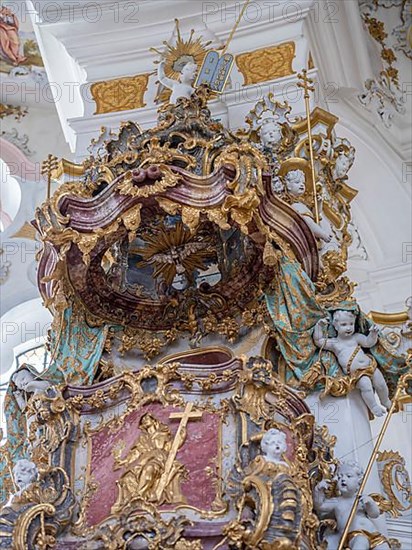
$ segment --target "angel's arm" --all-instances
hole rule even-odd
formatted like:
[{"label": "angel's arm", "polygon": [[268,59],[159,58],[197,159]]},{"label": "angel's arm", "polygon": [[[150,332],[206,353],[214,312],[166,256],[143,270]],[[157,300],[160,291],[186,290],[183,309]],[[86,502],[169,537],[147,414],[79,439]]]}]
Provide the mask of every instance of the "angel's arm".
[{"label": "angel's arm", "polygon": [[375,325],[373,326],[372,326],[368,335],[366,336],[362,334],[357,334],[357,342],[360,346],[368,348],[372,347],[376,344],[378,340],[378,336],[379,328]]},{"label": "angel's arm", "polygon": [[325,330],[329,323],[327,319],[321,319],[315,326],[313,337],[316,346],[328,350],[333,351],[333,339],[326,337]]},{"label": "angel's arm", "polygon": [[161,62],[158,66],[158,78],[161,84],[162,84],[166,87],[173,90],[174,87],[176,83],[176,81],[167,77],[166,76],[164,70],[164,62]]},{"label": "angel's arm", "polygon": [[361,497],[360,501],[365,511],[367,516],[373,519],[375,519],[379,517],[381,513],[381,512],[378,505],[371,497],[367,496],[365,497]]},{"label": "angel's arm", "polygon": [[293,209],[301,215],[302,215],[307,225],[308,225],[315,237],[320,239],[326,242],[330,242],[333,236],[333,235],[325,230],[317,223],[316,223],[310,210],[305,204],[299,202],[295,202],[292,206]]},{"label": "angel's arm", "polygon": [[332,234],[326,231],[310,217],[309,216],[305,216],[305,221],[315,236],[316,237],[326,242],[330,242],[332,238]]},{"label": "angel's arm", "polygon": [[335,512],[335,504],[332,499],[327,499],[325,495],[325,491],[328,486],[327,482],[323,481],[317,485],[314,489],[313,496],[313,501],[314,507],[316,511],[330,514]]},{"label": "angel's arm", "polygon": [[50,386],[51,385],[49,381],[38,379],[28,383],[26,387],[26,391],[36,393],[41,393],[46,391]]},{"label": "angel's arm", "polygon": [[121,458],[122,453],[123,451],[123,447],[119,447],[119,448],[114,450],[112,454],[114,459],[114,463],[113,470],[116,470],[124,466],[136,461],[140,455],[140,451],[136,447],[132,447],[128,453],[125,458]]}]

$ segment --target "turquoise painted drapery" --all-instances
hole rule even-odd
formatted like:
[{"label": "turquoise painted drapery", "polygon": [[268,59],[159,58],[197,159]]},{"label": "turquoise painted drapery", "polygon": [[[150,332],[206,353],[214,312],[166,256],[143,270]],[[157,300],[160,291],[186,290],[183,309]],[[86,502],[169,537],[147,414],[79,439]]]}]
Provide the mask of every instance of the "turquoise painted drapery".
[{"label": "turquoise painted drapery", "polygon": [[85,321],[83,312],[69,307],[64,311],[61,324],[58,331],[53,331],[51,335],[51,364],[42,376],[46,379],[58,383],[64,382],[68,384],[81,385],[90,385],[94,379],[102,353],[108,330],[108,325],[92,327]]},{"label": "turquoise painted drapery", "polygon": [[[317,301],[314,285],[302,268],[299,263],[283,256],[279,260],[278,270],[273,285],[273,290],[266,298],[267,308],[271,317],[276,334],[277,345],[286,363],[286,382],[298,384],[317,362],[321,365],[322,374],[332,378],[341,377],[343,373],[334,354],[328,351],[320,351],[313,342],[313,334],[316,323],[322,318],[329,317],[329,337],[335,337],[334,329],[331,324],[333,312],[338,309],[353,311],[357,316],[355,330],[366,335],[373,322],[363,314],[355,302],[342,302],[327,310],[322,308]],[[405,357],[399,356],[384,347],[382,336],[380,340],[374,347],[365,350],[375,358],[381,370],[393,389],[396,385],[401,375],[408,372],[409,368],[405,362]],[[312,390],[322,390],[323,386],[319,384]]]},{"label": "turquoise painted drapery", "polygon": [[[51,362],[46,371],[40,375],[28,365],[26,366],[35,376],[49,381],[53,384],[60,385],[72,384],[77,385],[90,385],[95,376],[103,350],[108,330],[108,326],[91,327],[87,323],[82,312],[78,312],[71,305],[63,312],[58,330],[52,330],[50,336]],[[16,388],[15,384],[11,381],[7,390],[4,405],[7,430],[7,441],[0,454],[0,503],[7,498],[5,487],[10,476],[4,452],[9,453],[10,461],[13,465],[20,458],[28,458],[28,442],[21,437],[26,433],[26,420],[24,412],[20,408],[14,395]]]},{"label": "turquoise painted drapery", "polygon": [[266,295],[266,303],[276,334],[276,338],[279,349],[287,365],[286,372],[286,382],[300,381],[310,370],[316,361],[320,359],[325,373],[330,376],[336,376],[339,371],[339,366],[334,355],[329,352],[323,352],[319,358],[319,350],[314,343],[313,338],[314,327],[319,320],[328,316],[328,312],[317,303],[314,285],[298,262],[283,256],[279,260],[278,268],[273,285],[273,290],[270,295]]}]

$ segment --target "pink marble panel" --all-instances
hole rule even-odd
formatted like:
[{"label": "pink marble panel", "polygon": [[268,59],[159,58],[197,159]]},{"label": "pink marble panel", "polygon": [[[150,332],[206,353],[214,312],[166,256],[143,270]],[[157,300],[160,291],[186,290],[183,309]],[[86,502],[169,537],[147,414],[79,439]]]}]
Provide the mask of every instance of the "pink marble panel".
[{"label": "pink marble panel", "polygon": [[[182,408],[164,407],[159,404],[152,404],[129,414],[122,427],[112,434],[107,427],[91,436],[91,467],[90,472],[91,480],[97,483],[97,489],[90,500],[87,513],[87,523],[91,526],[96,525],[110,515],[111,508],[117,499],[117,487],[116,483],[125,469],[113,470],[114,460],[112,456],[113,447],[120,441],[125,441],[124,457],[141,433],[138,427],[140,418],[147,412],[151,412],[157,418],[169,426],[172,434],[176,433],[180,420],[169,420],[170,413],[182,412]],[[201,420],[190,420],[187,426],[187,433],[186,440],[177,455],[177,459],[186,466],[188,473],[187,479],[182,481],[182,492],[186,499],[188,505],[201,509],[209,510],[216,495],[216,490],[213,485],[213,478],[207,475],[206,467],[214,467],[213,460],[218,456],[218,444],[219,416],[204,412]],[[170,509],[172,505],[165,505],[161,509]]]}]

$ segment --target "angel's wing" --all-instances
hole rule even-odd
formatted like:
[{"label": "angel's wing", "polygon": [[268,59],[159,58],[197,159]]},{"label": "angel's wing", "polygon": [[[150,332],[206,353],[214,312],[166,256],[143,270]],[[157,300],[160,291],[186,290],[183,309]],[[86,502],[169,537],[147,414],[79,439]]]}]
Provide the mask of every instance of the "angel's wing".
[{"label": "angel's wing", "polygon": [[170,252],[168,253],[158,253],[153,255],[150,259],[150,263],[164,263],[171,264],[175,263],[175,262]]},{"label": "angel's wing", "polygon": [[207,247],[207,243],[197,242],[190,242],[192,243],[187,243],[181,251],[179,251],[180,259],[183,260],[189,256]]}]

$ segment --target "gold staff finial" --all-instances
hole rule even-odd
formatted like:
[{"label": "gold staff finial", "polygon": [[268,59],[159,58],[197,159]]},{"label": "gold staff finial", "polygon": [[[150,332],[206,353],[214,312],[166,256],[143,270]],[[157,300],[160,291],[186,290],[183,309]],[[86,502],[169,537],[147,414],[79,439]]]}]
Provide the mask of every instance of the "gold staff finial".
[{"label": "gold staff finial", "polygon": [[309,102],[310,96],[309,92],[313,92],[315,89],[313,85],[313,79],[309,78],[307,74],[307,70],[303,69],[301,73],[298,74],[298,77],[301,81],[296,85],[304,90],[304,94],[306,113],[308,133],[309,147],[311,169],[312,175],[314,200],[315,216],[316,223],[319,223],[319,210],[318,205],[316,183],[315,174],[314,159],[312,137],[312,130],[310,116],[310,104]]},{"label": "gold staff finial", "polygon": [[51,188],[52,172],[58,169],[58,158],[50,154],[49,154],[46,160],[42,162],[41,173],[43,176],[47,176],[47,194],[46,199],[49,199],[51,195]]},{"label": "gold staff finial", "polygon": [[397,409],[401,410],[403,405],[408,402],[411,402],[411,396],[408,392],[408,385],[412,380],[412,373],[405,373],[399,380],[396,392],[393,398],[392,405],[387,415],[380,431],[369,460],[361,483],[355,498],[339,544],[338,550],[344,550],[350,527],[357,510],[358,504],[365,487],[381,444],[392,416]]}]

